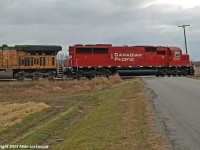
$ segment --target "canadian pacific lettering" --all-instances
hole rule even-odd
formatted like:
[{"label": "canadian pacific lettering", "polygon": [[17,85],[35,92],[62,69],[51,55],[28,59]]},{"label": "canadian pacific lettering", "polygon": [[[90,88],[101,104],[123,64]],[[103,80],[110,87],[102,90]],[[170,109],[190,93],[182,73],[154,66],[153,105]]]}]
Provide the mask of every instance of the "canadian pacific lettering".
[{"label": "canadian pacific lettering", "polygon": [[124,61],[122,62],[127,61],[134,61],[134,58],[137,57],[142,57],[142,54],[138,54],[128,53],[114,53],[114,61]]}]

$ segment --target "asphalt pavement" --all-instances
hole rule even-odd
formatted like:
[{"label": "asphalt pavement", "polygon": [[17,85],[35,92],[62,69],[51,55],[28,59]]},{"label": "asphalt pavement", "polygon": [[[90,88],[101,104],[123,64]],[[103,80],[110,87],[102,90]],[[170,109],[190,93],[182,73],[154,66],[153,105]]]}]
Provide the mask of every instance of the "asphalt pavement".
[{"label": "asphalt pavement", "polygon": [[145,84],[144,86],[146,90],[147,96],[153,107],[155,111],[157,118],[157,123],[160,127],[160,131],[166,136],[172,146],[172,149],[177,150],[200,150],[200,80],[191,79],[184,77],[158,77],[160,78],[154,77],[143,77]]}]

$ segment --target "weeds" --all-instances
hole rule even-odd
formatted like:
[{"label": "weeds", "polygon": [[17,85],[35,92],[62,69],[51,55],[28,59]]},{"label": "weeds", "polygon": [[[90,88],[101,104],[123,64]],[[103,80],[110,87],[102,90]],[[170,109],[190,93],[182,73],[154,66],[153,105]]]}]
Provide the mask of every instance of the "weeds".
[{"label": "weeds", "polygon": [[49,81],[45,79],[39,80],[40,81],[20,82],[0,83],[0,102],[7,102],[14,101],[29,100],[37,99],[45,97],[46,98],[51,98],[57,96],[67,96],[71,95],[85,91],[90,91],[101,90],[107,87],[112,85],[114,83],[118,83],[122,82],[121,78],[117,75],[116,75],[109,78],[101,77],[90,80],[82,79],[84,80],[63,81]]},{"label": "weeds", "polygon": [[[33,112],[35,107],[31,108],[32,105],[37,104],[31,102],[25,106],[25,101],[42,102],[52,106],[39,112],[34,113],[26,117],[21,121],[1,131],[0,132],[0,144],[28,144],[48,145],[52,149],[68,149],[72,150],[81,149],[113,149],[117,150],[142,149],[165,149],[160,137],[155,136],[154,129],[151,125],[153,119],[153,115],[150,108],[144,98],[142,89],[141,88],[141,80],[135,79],[132,81],[123,82],[119,76],[115,76],[108,78],[96,78],[92,80],[57,81],[53,82],[42,80],[34,82],[26,82],[16,83],[0,84],[0,93],[3,97],[0,103],[3,107],[8,104],[13,106],[13,109],[9,109],[9,113],[22,111],[23,109],[25,113]],[[2,119],[7,112],[2,110]],[[17,100],[21,103],[16,103]]]}]

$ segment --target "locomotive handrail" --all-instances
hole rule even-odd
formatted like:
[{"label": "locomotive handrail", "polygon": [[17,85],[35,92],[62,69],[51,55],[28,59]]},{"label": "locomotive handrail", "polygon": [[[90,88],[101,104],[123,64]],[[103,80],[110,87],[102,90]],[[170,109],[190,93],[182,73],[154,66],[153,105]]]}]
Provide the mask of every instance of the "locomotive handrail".
[{"label": "locomotive handrail", "polygon": [[78,72],[78,60],[80,59],[76,59],[76,69]]}]

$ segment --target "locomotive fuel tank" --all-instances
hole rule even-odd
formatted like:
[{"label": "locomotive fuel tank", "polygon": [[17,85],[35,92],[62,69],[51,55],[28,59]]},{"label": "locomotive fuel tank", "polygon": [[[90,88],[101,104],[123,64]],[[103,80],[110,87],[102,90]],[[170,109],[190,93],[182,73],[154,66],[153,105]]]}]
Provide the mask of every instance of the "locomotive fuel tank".
[{"label": "locomotive fuel tank", "polygon": [[3,70],[5,71],[0,71],[0,79],[12,79],[13,77],[13,71],[11,70]]},{"label": "locomotive fuel tank", "polygon": [[157,75],[158,74],[158,70],[117,70],[117,73],[121,76],[142,76]]}]

